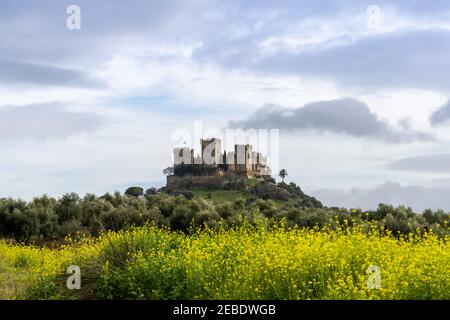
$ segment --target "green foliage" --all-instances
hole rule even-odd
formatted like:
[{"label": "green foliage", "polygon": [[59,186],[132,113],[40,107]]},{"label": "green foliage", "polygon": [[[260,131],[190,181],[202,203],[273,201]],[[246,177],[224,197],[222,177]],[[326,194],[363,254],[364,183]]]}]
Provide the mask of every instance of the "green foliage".
[{"label": "green foliage", "polygon": [[174,172],[173,170],[174,175],[179,176],[191,175],[196,176],[211,176],[216,174],[221,168],[223,169],[223,167],[218,167],[204,164],[187,164],[181,163],[183,164],[176,165],[174,168]]},{"label": "green foliage", "polygon": [[307,195],[294,183],[287,184],[282,182],[277,184],[262,180],[252,186],[243,182],[251,191],[235,190],[172,190],[170,194],[156,190],[152,190],[139,197],[123,195],[118,192],[98,197],[89,193],[81,199],[77,194],[71,193],[56,199],[44,195],[29,202],[11,199],[0,199],[0,237],[11,239],[21,243],[61,239],[68,235],[85,234],[97,236],[103,231],[112,230],[117,231],[135,226],[142,226],[148,222],[158,226],[188,233],[205,226],[212,228],[237,226],[245,219],[253,221],[255,216],[259,216],[274,224],[283,219],[288,226],[311,227],[329,225],[335,228],[341,225],[374,220],[381,226],[397,234],[420,233],[431,230],[440,236],[448,234],[449,213],[441,211],[424,210],[423,215],[414,213],[411,209],[403,206],[394,207],[390,205],[382,204],[375,210],[364,211],[360,209],[326,208],[316,199]]},{"label": "green foliage", "polygon": [[[207,229],[188,235],[151,227],[134,229],[123,232],[106,234],[100,248],[100,261],[103,267],[96,283],[95,299],[282,299],[448,299],[450,282],[449,274],[441,271],[449,264],[448,242],[429,233],[419,236],[410,235],[396,238],[372,222],[364,222],[335,229],[317,227],[320,221],[325,222],[326,211],[320,209],[319,220],[309,212],[299,212],[303,221],[315,226],[312,230],[308,228],[286,228],[281,224],[268,228],[263,223],[256,227],[247,224],[230,230],[215,231]],[[383,290],[368,290],[366,272],[368,265],[381,265],[383,274],[382,283]],[[353,214],[341,212],[343,218]],[[263,208],[269,204],[258,201]]]},{"label": "green foliage", "polygon": [[258,184],[257,184],[253,190],[254,194],[260,198],[264,199],[265,200],[271,199],[282,200],[286,201],[294,197],[290,192],[271,183],[267,182],[262,182]]},{"label": "green foliage", "polygon": [[82,214],[80,205],[79,207],[80,198],[77,194],[71,193],[63,196],[57,203],[55,208],[55,212],[58,218],[58,222],[61,223],[72,220],[80,220]]},{"label": "green foliage", "polygon": [[184,190],[170,190],[168,193],[175,196],[181,195],[185,197],[188,200],[192,200],[194,197],[194,193],[192,191]]},{"label": "green foliage", "polygon": [[146,195],[154,195],[158,193],[158,190],[156,188],[152,187],[148,189],[146,189],[145,194]]},{"label": "green foliage", "polygon": [[130,187],[125,191],[125,195],[135,197],[139,197],[143,196],[144,192],[143,188],[139,187]]},{"label": "green foliage", "polygon": [[287,169],[282,169],[279,171],[279,175],[282,179],[282,182],[284,182],[284,179],[288,174],[286,170]]}]

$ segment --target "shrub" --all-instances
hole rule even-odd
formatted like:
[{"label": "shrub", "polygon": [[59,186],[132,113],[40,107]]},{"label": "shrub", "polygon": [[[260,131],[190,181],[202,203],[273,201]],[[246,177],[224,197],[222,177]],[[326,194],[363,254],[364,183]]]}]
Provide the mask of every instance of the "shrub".
[{"label": "shrub", "polygon": [[74,220],[65,221],[61,224],[59,225],[57,229],[58,230],[57,232],[60,237],[65,237],[69,235],[74,235],[79,232],[81,231],[81,224],[78,220],[72,219]]},{"label": "shrub", "polygon": [[188,229],[194,217],[194,215],[191,211],[189,207],[185,205],[180,205],[175,208],[171,217],[170,218],[170,225],[173,231],[174,230],[182,230],[184,231]]},{"label": "shrub", "polygon": [[148,195],[154,195],[158,193],[157,189],[153,187],[152,188],[146,189],[145,194]]},{"label": "shrub", "polygon": [[289,192],[270,183],[266,182],[262,182],[257,184],[254,188],[254,193],[255,193],[257,197],[267,200],[267,199],[284,200],[288,200],[293,197],[292,196]]},{"label": "shrub", "polygon": [[175,196],[181,195],[185,197],[188,200],[192,200],[194,197],[194,193],[190,191],[182,190],[175,190],[171,191],[171,194]]},{"label": "shrub", "polygon": [[61,223],[68,221],[75,220],[79,220],[81,217],[81,208],[79,204],[80,199],[78,195],[74,193],[66,194],[58,201],[55,210],[55,212],[58,217],[58,222]]},{"label": "shrub", "polygon": [[130,187],[125,191],[125,195],[133,197],[140,197],[144,195],[144,191],[143,188],[139,187]]}]

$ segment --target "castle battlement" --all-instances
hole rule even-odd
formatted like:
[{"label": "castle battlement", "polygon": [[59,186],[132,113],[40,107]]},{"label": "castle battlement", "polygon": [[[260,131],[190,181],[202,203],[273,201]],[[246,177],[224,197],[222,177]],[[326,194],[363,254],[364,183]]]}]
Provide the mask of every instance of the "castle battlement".
[{"label": "castle battlement", "polygon": [[220,139],[216,138],[209,139],[200,139],[201,149],[201,156],[195,156],[194,150],[186,147],[174,149],[174,176],[183,176],[186,174],[196,176],[209,176],[222,175],[226,172],[231,172],[235,174],[245,176],[249,178],[271,175],[271,170],[267,165],[267,158],[260,153],[253,151],[252,145],[248,144],[236,144],[233,151],[227,153],[225,150],[222,154],[222,143]]}]

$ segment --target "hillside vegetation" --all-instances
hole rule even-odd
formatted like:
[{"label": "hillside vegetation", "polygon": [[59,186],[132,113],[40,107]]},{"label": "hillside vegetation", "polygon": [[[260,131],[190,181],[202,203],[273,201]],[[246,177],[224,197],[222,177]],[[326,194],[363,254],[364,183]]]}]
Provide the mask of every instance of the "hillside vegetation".
[{"label": "hillside vegetation", "polygon": [[38,197],[29,202],[12,199],[0,199],[0,237],[21,243],[59,241],[68,235],[80,234],[97,236],[104,231],[116,231],[133,226],[142,226],[149,221],[159,227],[166,227],[172,230],[188,233],[197,228],[207,227],[215,230],[219,225],[228,227],[241,226],[244,220],[253,225],[256,218],[261,217],[274,224],[284,219],[288,227],[320,227],[329,226],[335,229],[346,221],[351,225],[374,220],[379,226],[400,234],[414,233],[419,234],[432,229],[439,237],[448,233],[449,213],[427,210],[421,216],[402,206],[396,207],[381,204],[377,210],[365,211],[358,209],[326,208],[317,200],[304,194],[299,187],[292,183],[288,184],[280,183],[276,185],[265,180],[249,189],[245,187],[231,190],[202,189],[182,190],[164,190],[149,189],[145,194],[137,188],[130,188],[125,195],[118,193],[104,195],[100,197],[91,194],[81,197],[73,193],[65,195],[59,199],[46,196]]}]

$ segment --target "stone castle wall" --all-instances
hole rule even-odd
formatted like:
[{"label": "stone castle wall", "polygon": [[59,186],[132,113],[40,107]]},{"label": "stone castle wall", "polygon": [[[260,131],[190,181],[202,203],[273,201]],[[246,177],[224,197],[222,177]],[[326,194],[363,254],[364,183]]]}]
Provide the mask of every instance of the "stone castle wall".
[{"label": "stone castle wall", "polygon": [[170,175],[172,176],[167,176],[167,182],[166,187],[173,189],[183,189],[187,188],[188,189],[194,186],[198,188],[211,188],[213,189],[222,186],[225,182],[223,175],[218,174],[213,176],[194,176],[190,175],[180,176]]},{"label": "stone castle wall", "polygon": [[[201,149],[201,155],[198,157],[194,157],[194,149],[186,148],[174,148],[174,165],[185,164],[204,164],[208,166],[214,166],[218,168],[225,162],[226,166],[220,168],[215,176],[195,176],[191,175],[177,176],[167,176],[167,186],[179,188],[186,184],[207,185],[210,183],[216,183],[217,176],[221,177],[226,171],[240,176],[249,178],[256,177],[260,177],[266,175],[271,175],[271,171],[267,164],[266,158],[262,156],[259,152],[253,152],[252,145],[246,144],[236,144],[233,151],[226,154],[221,152],[221,140],[216,138],[200,139]],[[206,154],[208,159],[205,159]]]}]

